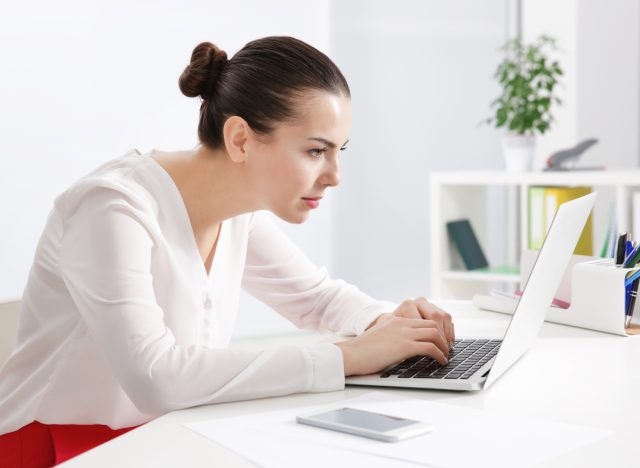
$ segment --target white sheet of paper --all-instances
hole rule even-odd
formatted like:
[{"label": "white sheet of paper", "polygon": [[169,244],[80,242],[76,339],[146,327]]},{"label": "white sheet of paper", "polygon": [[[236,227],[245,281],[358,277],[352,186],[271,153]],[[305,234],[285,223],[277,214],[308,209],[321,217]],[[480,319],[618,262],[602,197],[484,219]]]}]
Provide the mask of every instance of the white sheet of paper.
[{"label": "white sheet of paper", "polygon": [[[612,431],[534,419],[514,417],[425,400],[405,398],[380,392],[374,392],[336,404],[265,413],[254,415],[184,424],[189,428],[262,466],[285,467],[323,467],[351,462],[365,463],[369,466],[388,466],[391,458],[399,466],[488,466],[493,467],[532,466],[611,435]],[[395,443],[387,443],[296,423],[295,415],[316,410],[344,407],[351,407],[429,422],[435,426],[434,432],[415,438]]]}]

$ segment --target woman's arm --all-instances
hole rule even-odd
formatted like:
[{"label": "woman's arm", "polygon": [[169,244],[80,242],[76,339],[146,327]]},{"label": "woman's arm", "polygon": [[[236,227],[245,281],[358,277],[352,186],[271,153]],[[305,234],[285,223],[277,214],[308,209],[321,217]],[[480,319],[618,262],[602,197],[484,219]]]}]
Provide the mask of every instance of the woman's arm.
[{"label": "woman's arm", "polygon": [[[150,267],[154,245],[149,230],[153,225],[144,218],[154,215],[142,203],[109,189],[101,188],[92,190],[65,220],[65,231],[62,239],[60,265],[64,281],[91,335],[105,355],[125,392],[141,411],[152,414],[159,414],[176,409],[211,403],[232,401],[310,391],[326,391],[344,388],[344,374],[340,350],[331,343],[308,347],[283,347],[264,351],[252,350],[214,349],[198,345],[179,346],[163,318],[168,311],[162,309],[156,301]],[[177,311],[188,315],[192,311]]]},{"label": "woman's arm", "polygon": [[377,372],[408,357],[420,354],[430,355],[443,364],[447,362],[449,349],[454,338],[451,316],[423,298],[405,301],[398,306],[388,302],[377,301],[341,280],[334,280],[330,278],[325,268],[319,268],[309,261],[291,241],[276,227],[272,220],[263,214],[256,214],[250,232],[243,286],[252,294],[275,309],[299,327],[308,328],[327,329],[333,332],[360,336],[335,344],[341,349],[345,375],[363,375]]},{"label": "woman's arm", "polygon": [[281,231],[265,213],[255,213],[249,235],[247,255],[243,281],[243,286],[248,292],[273,308],[300,328],[309,328],[329,331],[347,335],[359,335],[382,314],[392,312],[397,306],[390,302],[375,300],[362,292],[356,287],[338,279],[332,279],[324,267],[320,268],[313,264]]}]

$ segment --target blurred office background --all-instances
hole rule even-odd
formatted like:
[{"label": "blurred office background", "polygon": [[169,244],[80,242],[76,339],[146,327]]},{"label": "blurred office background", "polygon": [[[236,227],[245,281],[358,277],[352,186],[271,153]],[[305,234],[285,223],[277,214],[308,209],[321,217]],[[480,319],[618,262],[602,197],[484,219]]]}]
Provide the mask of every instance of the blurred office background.
[{"label": "blurred office background", "polygon": [[[348,151],[342,155],[342,183],[303,226],[281,226],[315,262],[374,296],[395,301],[429,293],[428,176],[432,170],[502,169],[499,131],[479,123],[490,115],[490,104],[500,91],[492,76],[501,57],[499,48],[507,38],[520,33],[526,41],[545,33],[556,36],[563,50],[558,54],[565,71],[561,93],[565,105],[556,112],[556,126],[538,142],[537,164],[540,168],[549,153],[595,135],[601,142],[589,152],[587,163],[617,168],[638,166],[640,42],[639,37],[640,8],[636,0],[457,0],[445,2],[417,0],[320,0],[156,1],[41,0],[11,3],[0,17],[0,213],[2,230],[0,246],[0,299],[21,296],[37,242],[55,196],[88,171],[132,148],[174,150],[195,146],[199,102],[181,95],[176,81],[197,42],[213,41],[231,55],[250,40],[269,35],[291,35],[306,41],[331,56],[347,76],[352,92],[354,119]],[[243,297],[236,335],[286,331],[293,326],[250,297]],[[490,242],[505,243],[505,233],[498,228]],[[497,197],[494,210],[501,211],[501,200]]]}]

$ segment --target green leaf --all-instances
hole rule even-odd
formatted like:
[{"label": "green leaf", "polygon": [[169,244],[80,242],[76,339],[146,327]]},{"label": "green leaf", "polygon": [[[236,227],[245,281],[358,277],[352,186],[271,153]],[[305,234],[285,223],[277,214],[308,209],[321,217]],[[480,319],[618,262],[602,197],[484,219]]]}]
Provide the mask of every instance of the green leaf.
[{"label": "green leaf", "polygon": [[507,116],[507,112],[502,108],[497,110],[496,115],[496,123],[498,127],[502,126],[506,122]]},{"label": "green leaf", "polygon": [[517,39],[507,41],[502,48],[504,57],[497,67],[494,77],[503,89],[500,96],[491,103],[491,107],[495,109],[495,118],[489,119],[498,127],[505,126],[512,131],[523,134],[543,133],[548,130],[550,123],[553,119],[550,113],[551,104],[561,105],[561,101],[554,93],[555,86],[563,72],[558,61],[550,58],[548,52],[557,48],[555,40],[549,36],[541,36],[531,44],[523,44]]}]

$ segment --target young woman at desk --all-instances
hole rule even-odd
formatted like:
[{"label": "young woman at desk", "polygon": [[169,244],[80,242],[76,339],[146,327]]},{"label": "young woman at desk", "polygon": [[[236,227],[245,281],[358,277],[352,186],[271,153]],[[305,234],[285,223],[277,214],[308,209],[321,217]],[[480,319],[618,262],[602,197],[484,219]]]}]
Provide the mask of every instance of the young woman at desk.
[{"label": "young woman at desk", "polygon": [[[325,191],[339,183],[338,159],[348,140],[351,116],[349,87],[342,74],[328,57],[301,41],[286,37],[271,37],[250,42],[229,61],[224,51],[209,43],[198,44],[178,83],[185,96],[202,97],[198,130],[200,145],[194,150],[140,154],[135,150],[98,168],[57,197],[37,249],[23,297],[17,347],[0,375],[0,454],[4,463],[13,456],[11,466],[44,466],[67,458],[167,412],[192,406],[305,392],[341,390],[345,375],[373,373],[413,355],[425,354],[445,363],[454,334],[450,315],[421,298],[404,302],[399,306],[374,300],[346,282],[331,279],[323,268],[316,267],[281,233],[263,209],[288,222],[301,224],[320,204]],[[326,330],[355,337],[335,344],[327,343],[305,347],[289,346],[261,351],[229,348],[241,286],[301,328]]]}]

